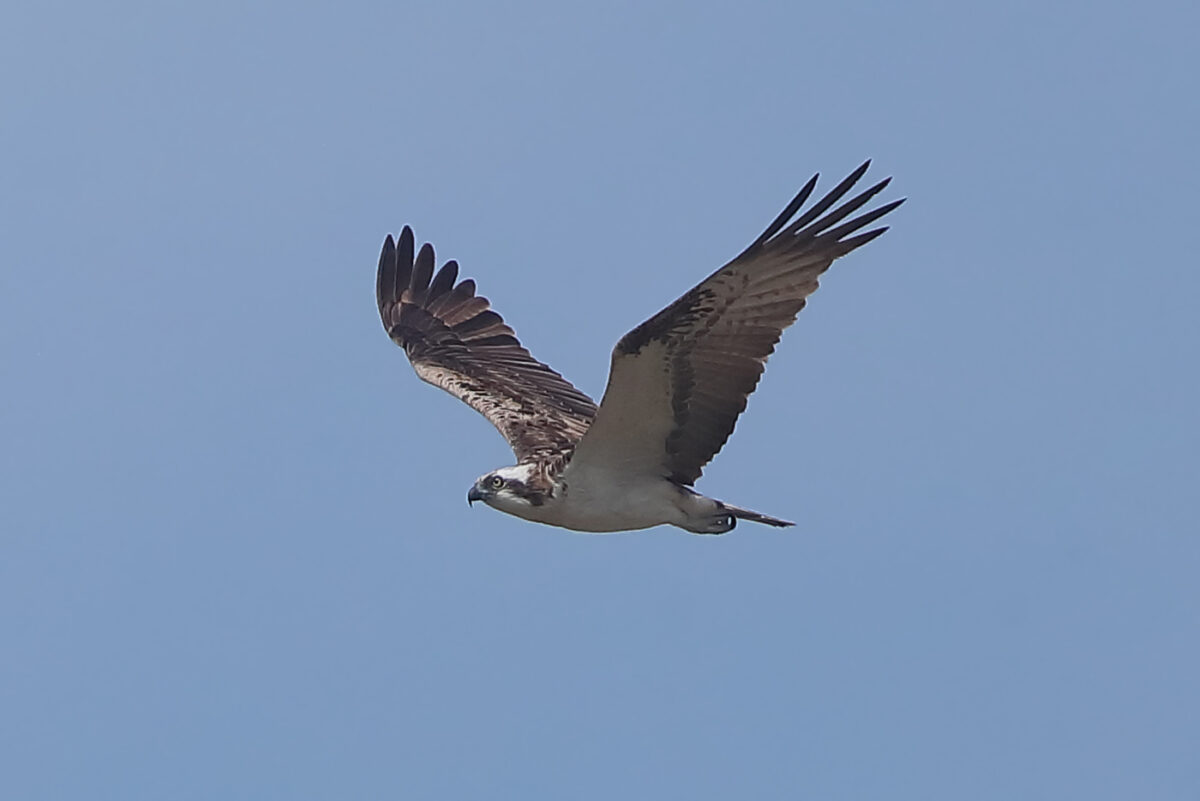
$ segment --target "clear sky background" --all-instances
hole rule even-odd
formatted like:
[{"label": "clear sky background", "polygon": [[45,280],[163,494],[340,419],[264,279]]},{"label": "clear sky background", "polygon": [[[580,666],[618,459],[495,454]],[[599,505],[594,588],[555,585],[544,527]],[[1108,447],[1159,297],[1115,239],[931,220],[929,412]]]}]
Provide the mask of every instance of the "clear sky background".
[{"label": "clear sky background", "polygon": [[[0,30],[0,796],[9,799],[734,799],[1200,798],[1200,422],[1197,224],[1199,16],[1194,3],[504,4],[39,3],[7,8]],[[533,351],[596,396],[616,339],[745,247],[816,170],[827,188],[868,156],[907,201],[885,236],[836,265],[782,343],[734,436],[698,486],[716,496],[800,523],[786,532],[745,524],[722,538],[668,529],[600,537],[535,526],[463,500],[475,476],[512,461],[505,443],[480,416],[419,381],[380,327],[372,296],[379,244],[406,223],[464,267]]]}]

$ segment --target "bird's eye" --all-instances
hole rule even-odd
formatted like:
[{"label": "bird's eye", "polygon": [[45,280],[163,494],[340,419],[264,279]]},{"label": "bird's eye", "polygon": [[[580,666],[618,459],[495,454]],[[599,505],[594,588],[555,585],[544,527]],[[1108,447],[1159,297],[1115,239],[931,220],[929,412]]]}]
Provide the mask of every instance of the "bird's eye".
[{"label": "bird's eye", "polygon": [[492,476],[489,481],[489,484],[492,489],[497,490],[503,487],[505,483],[504,479],[499,476]]}]

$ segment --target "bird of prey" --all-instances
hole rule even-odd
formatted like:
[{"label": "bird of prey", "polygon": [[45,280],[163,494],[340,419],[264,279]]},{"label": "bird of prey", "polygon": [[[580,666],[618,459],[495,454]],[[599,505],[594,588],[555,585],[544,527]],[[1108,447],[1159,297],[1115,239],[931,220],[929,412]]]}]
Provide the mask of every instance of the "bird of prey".
[{"label": "bird of prey", "polygon": [[377,304],[385,331],[404,350],[419,378],[454,395],[487,418],[511,445],[518,463],[491,471],[476,480],[466,497],[527,520],[589,533],[635,530],[667,523],[694,533],[722,534],[743,520],[780,527],[794,524],[702,495],[692,488],[703,468],[727,441],[785,327],[791,325],[833,261],[884,233],[886,226],[858,233],[900,205],[901,198],[852,217],[890,183],[890,177],[843,201],[867,170],[869,160],[802,213],[818,179],[815,174],[764,232],[739,255],[619,340],[612,353],[608,384],[599,406],[554,370],[532,356],[469,279],[458,281],[458,263],[449,260],[435,275],[435,253],[430,243],[415,249],[413,230],[406,226],[395,241],[390,234],[384,242],[377,275]]}]

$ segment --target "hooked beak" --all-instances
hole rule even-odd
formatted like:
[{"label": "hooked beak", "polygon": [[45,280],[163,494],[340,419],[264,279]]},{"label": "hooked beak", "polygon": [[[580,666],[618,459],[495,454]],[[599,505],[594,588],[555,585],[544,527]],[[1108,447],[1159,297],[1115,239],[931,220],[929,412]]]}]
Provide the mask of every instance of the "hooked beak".
[{"label": "hooked beak", "polygon": [[467,495],[467,498],[469,506],[475,502],[484,500],[485,496],[479,489],[477,486],[472,486]]}]

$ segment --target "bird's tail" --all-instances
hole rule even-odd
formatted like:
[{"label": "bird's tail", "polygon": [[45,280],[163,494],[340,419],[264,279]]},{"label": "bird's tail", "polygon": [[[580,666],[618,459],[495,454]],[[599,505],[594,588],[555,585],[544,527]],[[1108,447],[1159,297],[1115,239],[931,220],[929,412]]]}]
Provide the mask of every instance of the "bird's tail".
[{"label": "bird's tail", "polygon": [[783,520],[746,509],[735,506],[731,504],[722,502],[723,509],[737,519],[747,520],[776,527],[788,527],[796,525],[792,522]]}]

